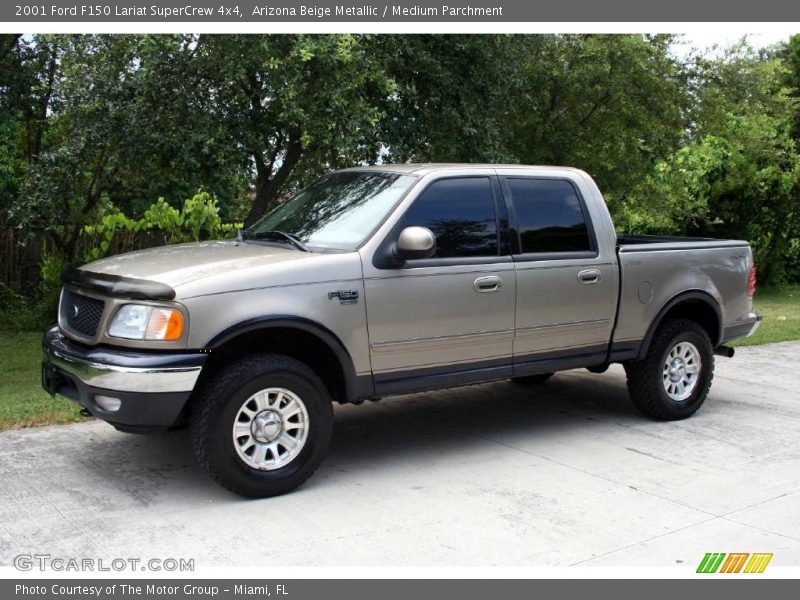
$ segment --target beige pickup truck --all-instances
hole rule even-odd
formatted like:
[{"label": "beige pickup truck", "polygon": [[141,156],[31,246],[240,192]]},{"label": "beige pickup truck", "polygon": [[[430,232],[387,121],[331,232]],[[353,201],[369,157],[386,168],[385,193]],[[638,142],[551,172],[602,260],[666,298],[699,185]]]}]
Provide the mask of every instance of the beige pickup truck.
[{"label": "beige pickup truck", "polygon": [[715,354],[733,356],[725,342],[753,333],[760,318],[751,311],[756,275],[748,242],[617,235],[599,189],[587,174],[571,168],[485,165],[422,165],[359,167],[335,172],[317,181],[233,239],[167,246],[106,258],[65,273],[57,325],[44,336],[43,385],[51,393],[60,393],[124,432],[168,429],[189,423],[197,460],[218,483],[244,496],[259,497],[285,493],[304,482],[322,461],[333,433],[333,403],[359,403],[384,396],[507,379],[527,385],[540,383],[559,370],[585,368],[599,373],[615,362],[625,365],[631,399],[649,417],[665,420],[687,418],[703,404],[712,380]]}]

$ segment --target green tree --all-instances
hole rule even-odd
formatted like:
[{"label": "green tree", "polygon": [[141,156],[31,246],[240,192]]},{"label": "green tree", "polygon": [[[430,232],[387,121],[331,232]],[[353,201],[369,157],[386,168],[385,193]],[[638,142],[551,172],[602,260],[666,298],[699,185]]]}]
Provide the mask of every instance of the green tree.
[{"label": "green tree", "polygon": [[776,283],[797,275],[791,273],[792,262],[800,258],[800,154],[792,134],[798,106],[794,91],[785,85],[788,77],[788,64],[771,53],[756,53],[746,44],[740,44],[718,59],[696,58],[694,81],[696,100],[692,113],[692,127],[688,144],[657,165],[654,172],[639,189],[639,197],[630,199],[623,212],[623,220],[639,229],[749,240],[753,245],[762,281]]},{"label": "green tree", "polygon": [[669,51],[676,38],[662,35],[183,35],[1,35],[0,45],[0,219],[28,231],[33,257],[44,234],[55,243],[62,258],[74,259],[86,225],[119,213],[138,223],[157,197],[176,210],[201,187],[217,199],[221,221],[245,220],[249,225],[291,192],[325,171],[359,163],[421,161],[508,162],[564,164],[586,169],[603,189],[619,228],[635,232],[697,234],[753,239],[765,277],[800,277],[786,269],[793,255],[800,261],[797,216],[797,145],[800,141],[800,35],[781,49],[755,52],[744,43],[720,57],[700,55],[681,62]]},{"label": "green tree", "polygon": [[686,78],[682,66],[668,52],[675,36],[615,35],[560,35],[556,36],[527,36],[520,41],[521,63],[511,84],[513,105],[509,107],[506,126],[510,152],[523,163],[569,165],[584,169],[594,177],[607,196],[614,201],[622,199],[651,171],[655,162],[678,147],[684,133],[684,114],[689,100],[685,91]]},{"label": "green tree", "polygon": [[137,215],[157,197],[181,198],[204,186],[226,205],[242,192],[245,181],[239,157],[201,103],[192,94],[194,83],[185,64],[190,61],[194,42],[193,36],[40,35],[15,39],[18,68],[22,74],[10,86],[17,101],[16,155],[25,159],[25,166],[16,173],[16,187],[6,205],[6,219],[29,227],[32,232],[46,232],[69,261],[75,258],[76,246],[84,224],[117,207]]},{"label": "green tree", "polygon": [[48,126],[48,117],[54,91],[58,57],[58,49],[47,40],[37,45],[26,42],[21,34],[5,34],[0,37],[0,141],[0,199],[3,207],[10,205],[19,192],[21,182],[24,178],[26,170],[37,161],[41,154],[44,136]]},{"label": "green tree", "polygon": [[396,90],[371,49],[371,37],[348,35],[201,36],[197,41],[192,71],[197,78],[199,89],[206,99],[206,110],[222,126],[230,144],[240,149],[252,166],[255,191],[252,205],[245,219],[245,225],[251,224],[275,204],[279,196],[292,186],[326,170],[376,160],[380,147],[379,124],[383,114],[379,104]]},{"label": "green tree", "polygon": [[616,205],[653,170],[654,163],[678,148],[686,132],[685,117],[689,102],[687,70],[668,52],[675,36],[611,35],[547,35],[525,36],[426,35],[422,36],[383,36],[378,47],[390,76],[397,82],[397,94],[387,100],[386,118],[383,124],[387,159],[400,161],[511,162],[572,165],[589,171]]},{"label": "green tree", "polygon": [[425,35],[393,35],[380,37],[374,42],[375,52],[379,54],[389,77],[396,82],[396,93],[384,98],[385,114],[382,124],[385,160],[391,162],[497,162],[518,160],[508,149],[509,131],[503,129],[511,107],[524,100],[514,93],[513,86],[524,50],[544,44],[543,36]]},{"label": "green tree", "polygon": [[[787,44],[781,50],[779,54],[786,67],[785,79],[784,83],[789,90],[793,98],[800,99],[800,33],[791,37]],[[795,121],[793,133],[795,140],[800,140],[800,111],[795,111]]]}]

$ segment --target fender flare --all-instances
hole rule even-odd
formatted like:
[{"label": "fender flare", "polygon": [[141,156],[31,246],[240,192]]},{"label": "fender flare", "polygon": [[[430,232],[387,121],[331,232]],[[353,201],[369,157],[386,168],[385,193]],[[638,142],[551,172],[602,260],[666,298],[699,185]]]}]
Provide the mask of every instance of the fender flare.
[{"label": "fender flare", "polygon": [[336,358],[343,373],[348,401],[352,402],[373,396],[372,377],[360,377],[356,375],[354,364],[349,352],[338,336],[325,326],[308,318],[290,315],[271,315],[252,318],[233,325],[214,336],[205,346],[205,350],[211,350],[228,342],[241,335],[256,331],[260,331],[279,328],[298,330],[313,335],[326,345]]},{"label": "fender flare", "polygon": [[[696,300],[703,302],[713,309],[718,321],[720,336],[722,331],[723,321],[721,308],[715,298],[705,291],[699,290],[690,290],[678,294],[674,296],[663,305],[651,323],[639,349],[638,360],[643,360],[646,356],[653,338],[657,329],[666,315],[671,309],[680,304],[687,301]],[[711,340],[714,347],[718,346],[720,339]]]}]

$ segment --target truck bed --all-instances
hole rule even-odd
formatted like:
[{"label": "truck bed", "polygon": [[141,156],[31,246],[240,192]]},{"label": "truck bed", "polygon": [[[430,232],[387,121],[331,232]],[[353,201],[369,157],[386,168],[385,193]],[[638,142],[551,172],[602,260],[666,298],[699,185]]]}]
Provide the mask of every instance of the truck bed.
[{"label": "truck bed", "polygon": [[617,249],[620,273],[619,311],[613,340],[616,347],[629,347],[632,351],[638,348],[641,341],[646,339],[649,324],[659,321],[659,313],[677,297],[700,299],[707,297],[711,299],[711,304],[719,306],[720,331],[712,342],[716,345],[735,333],[740,324],[743,329],[751,320],[751,299],[746,293],[749,270],[753,263],[751,252],[747,241],[691,237],[617,234]]},{"label": "truck bed", "polygon": [[697,248],[719,248],[748,246],[748,242],[739,240],[723,240],[711,238],[699,237],[647,235],[617,234],[617,246],[620,252],[625,252],[668,250],[676,249],[685,250]]}]

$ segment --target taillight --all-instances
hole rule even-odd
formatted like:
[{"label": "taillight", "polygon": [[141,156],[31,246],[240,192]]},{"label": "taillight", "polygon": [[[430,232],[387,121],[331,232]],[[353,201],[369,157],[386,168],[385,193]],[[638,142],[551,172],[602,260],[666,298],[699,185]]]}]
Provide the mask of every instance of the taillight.
[{"label": "taillight", "polygon": [[754,264],[749,270],[747,286],[747,292],[748,296],[752,297],[755,295],[757,286],[757,269]]}]

